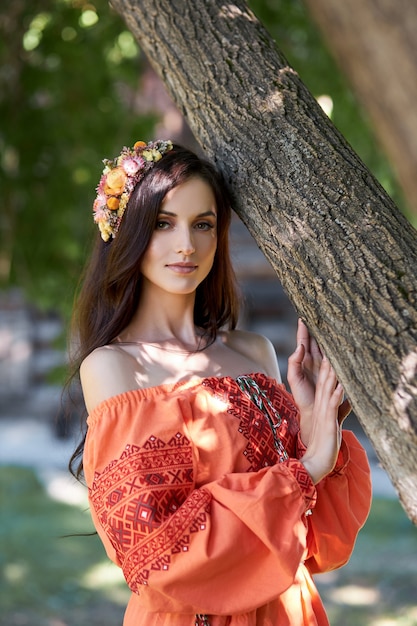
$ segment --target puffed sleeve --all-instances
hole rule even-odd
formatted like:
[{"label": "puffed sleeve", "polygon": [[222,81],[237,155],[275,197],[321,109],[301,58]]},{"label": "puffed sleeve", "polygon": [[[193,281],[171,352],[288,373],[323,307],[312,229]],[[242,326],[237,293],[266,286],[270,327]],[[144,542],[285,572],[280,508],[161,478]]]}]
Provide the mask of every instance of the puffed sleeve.
[{"label": "puffed sleeve", "polygon": [[[317,495],[316,505],[312,514],[308,519],[308,538],[307,542],[308,554],[305,564],[312,574],[328,571],[343,566],[349,559],[353,550],[357,534],[366,521],[370,509],[372,496],[371,473],[365,450],[352,432],[345,430],[343,434],[342,444],[334,470],[316,485]],[[305,449],[299,439],[298,446],[298,456],[302,456]]]},{"label": "puffed sleeve", "polygon": [[[364,524],[368,516],[372,498],[371,473],[365,450],[351,431],[343,430],[341,446],[335,467],[332,472],[316,485],[316,503],[312,514],[308,516],[307,555],[305,564],[311,573],[325,572],[343,566],[350,558],[358,532]],[[299,413],[292,396],[283,387],[272,384],[267,379],[264,383],[268,388],[268,393],[273,403],[277,406],[282,405],[280,397],[284,397],[289,407],[293,407],[297,430],[294,449],[290,454],[301,460],[307,450],[300,437],[299,426]]]},{"label": "puffed sleeve", "polygon": [[224,615],[249,611],[272,600],[291,586],[306,550],[307,540],[306,511],[314,506],[316,490],[302,463],[295,458],[254,472],[229,473],[196,488],[196,453],[183,418],[190,407],[174,394],[163,399],[136,392],[128,392],[116,400],[103,402],[90,416],[84,455],[84,470],[89,492],[93,520],[110,558],[122,568],[127,582],[145,609],[158,612],[201,613]]}]

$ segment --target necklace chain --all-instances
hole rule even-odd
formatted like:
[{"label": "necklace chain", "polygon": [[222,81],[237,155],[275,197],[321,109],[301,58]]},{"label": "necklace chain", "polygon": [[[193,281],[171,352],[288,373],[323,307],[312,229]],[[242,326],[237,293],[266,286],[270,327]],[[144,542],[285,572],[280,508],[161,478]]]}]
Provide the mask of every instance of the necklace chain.
[{"label": "necklace chain", "polygon": [[265,416],[270,427],[272,434],[275,448],[279,456],[279,461],[282,462],[288,458],[288,454],[279,436],[278,432],[282,423],[282,419],[280,415],[273,405],[271,401],[266,394],[251,377],[243,375],[236,378],[236,381],[242,391],[258,408]]}]

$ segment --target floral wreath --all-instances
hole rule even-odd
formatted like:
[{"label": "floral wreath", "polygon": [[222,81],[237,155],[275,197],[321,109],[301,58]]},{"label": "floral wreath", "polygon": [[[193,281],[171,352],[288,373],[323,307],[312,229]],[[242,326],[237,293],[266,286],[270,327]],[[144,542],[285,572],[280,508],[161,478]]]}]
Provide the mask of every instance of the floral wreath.
[{"label": "floral wreath", "polygon": [[102,160],[105,166],[97,190],[97,195],[93,205],[94,222],[98,224],[102,239],[106,242],[111,238],[115,237],[119,229],[122,217],[134,188],[143,177],[164,154],[172,149],[173,145],[171,141],[158,140],[147,144],[142,141],[137,141],[132,148],[124,147],[119,156],[111,160],[107,159]]}]

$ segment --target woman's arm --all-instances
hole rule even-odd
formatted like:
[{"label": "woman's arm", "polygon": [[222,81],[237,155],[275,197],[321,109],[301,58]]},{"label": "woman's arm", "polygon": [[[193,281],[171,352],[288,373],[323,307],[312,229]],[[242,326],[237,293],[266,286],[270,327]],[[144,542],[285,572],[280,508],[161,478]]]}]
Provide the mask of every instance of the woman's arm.
[{"label": "woman's arm", "polygon": [[288,376],[294,399],[300,411],[300,429],[297,455],[311,475],[317,490],[317,503],[309,519],[308,546],[309,554],[306,564],[313,573],[340,567],[348,561],[358,532],[365,522],[369,512],[372,494],[369,463],[364,449],[350,431],[341,431],[341,425],[351,409],[348,401],[342,402],[342,389],[331,366],[300,319],[297,334],[298,348],[290,358]]}]

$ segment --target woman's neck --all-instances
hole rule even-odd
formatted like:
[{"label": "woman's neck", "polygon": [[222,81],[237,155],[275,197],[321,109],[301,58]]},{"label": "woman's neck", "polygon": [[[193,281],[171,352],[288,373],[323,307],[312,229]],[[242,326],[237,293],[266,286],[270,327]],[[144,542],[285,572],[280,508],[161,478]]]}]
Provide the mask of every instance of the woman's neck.
[{"label": "woman's neck", "polygon": [[119,335],[119,341],[137,341],[154,343],[158,342],[171,342],[176,345],[194,349],[201,344],[201,333],[194,323],[194,308],[195,294],[179,295],[164,292],[157,294],[153,290],[150,294],[144,293],[141,298],[140,303],[130,323]]}]

